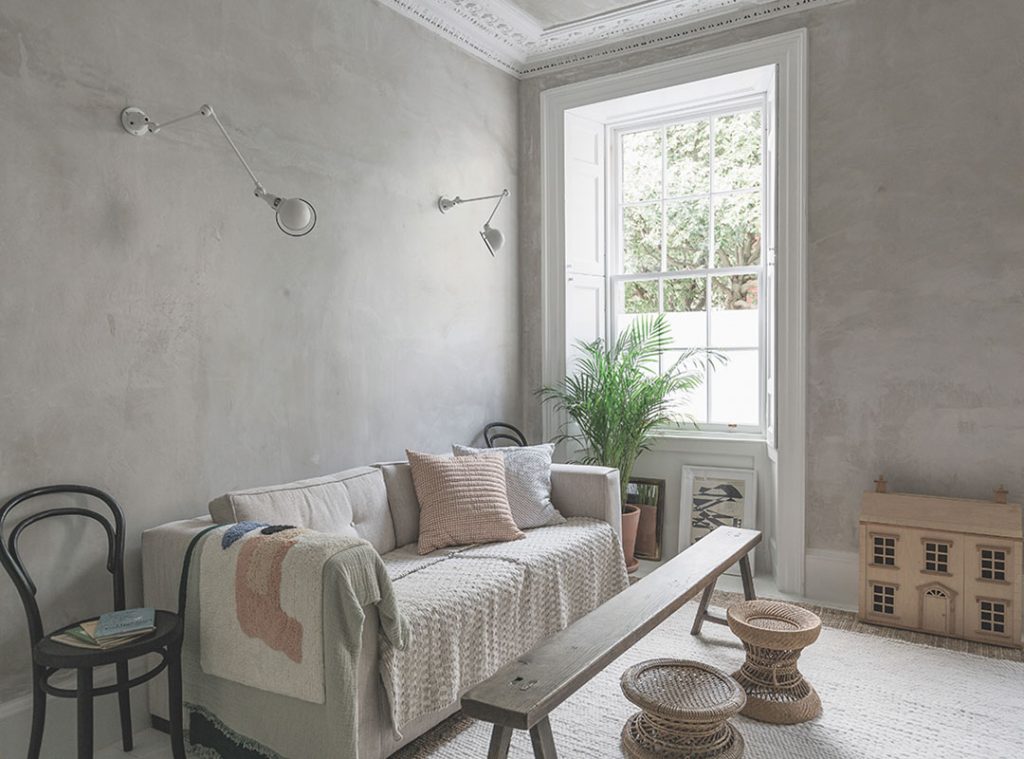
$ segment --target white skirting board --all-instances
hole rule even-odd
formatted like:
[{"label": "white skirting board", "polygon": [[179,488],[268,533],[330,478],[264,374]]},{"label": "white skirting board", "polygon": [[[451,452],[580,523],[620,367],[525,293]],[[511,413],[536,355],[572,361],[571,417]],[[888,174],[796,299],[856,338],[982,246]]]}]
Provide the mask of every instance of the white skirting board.
[{"label": "white skirting board", "polygon": [[805,558],[805,583],[804,596],[810,601],[841,609],[856,610],[858,605],[858,588],[859,554],[855,551],[842,551],[823,549],[807,548]]}]

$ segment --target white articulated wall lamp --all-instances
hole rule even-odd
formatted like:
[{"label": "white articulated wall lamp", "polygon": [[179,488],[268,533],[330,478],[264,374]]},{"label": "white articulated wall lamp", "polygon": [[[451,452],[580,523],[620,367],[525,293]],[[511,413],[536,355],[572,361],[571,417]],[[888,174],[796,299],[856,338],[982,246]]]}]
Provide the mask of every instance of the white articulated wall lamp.
[{"label": "white articulated wall lamp", "polygon": [[508,189],[504,189],[500,194],[463,199],[458,196],[452,199],[442,195],[438,200],[437,204],[441,213],[445,213],[460,204],[465,203],[493,199],[498,199],[490,215],[484,223],[479,233],[487,248],[493,257],[496,251],[500,250],[504,243],[504,234],[498,229],[491,227],[490,223],[494,217],[503,199],[510,194]]},{"label": "white articulated wall lamp", "polygon": [[128,133],[138,136],[157,133],[162,128],[197,116],[212,117],[216,124],[249,175],[255,185],[255,196],[262,199],[275,211],[277,223],[281,230],[289,236],[298,237],[308,234],[314,227],[317,219],[315,210],[309,202],[300,198],[283,198],[267,193],[238,149],[211,106],[203,105],[198,111],[158,124],[151,121],[141,109],[131,106],[124,109],[121,114],[121,124]]}]

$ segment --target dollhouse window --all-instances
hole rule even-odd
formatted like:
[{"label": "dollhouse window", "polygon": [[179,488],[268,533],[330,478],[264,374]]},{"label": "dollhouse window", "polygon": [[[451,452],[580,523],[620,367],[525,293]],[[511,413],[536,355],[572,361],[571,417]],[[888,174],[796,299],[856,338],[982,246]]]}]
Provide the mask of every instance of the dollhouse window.
[{"label": "dollhouse window", "polygon": [[996,581],[1006,581],[1006,568],[1007,558],[1006,551],[997,549],[981,549],[981,578],[985,580]]},{"label": "dollhouse window", "polygon": [[879,566],[895,566],[895,551],[896,537],[883,535],[873,535],[873,557],[872,564]]},{"label": "dollhouse window", "polygon": [[890,615],[894,614],[895,587],[890,585],[874,584],[872,590],[873,611],[876,613]]},{"label": "dollhouse window", "polygon": [[925,571],[941,573],[948,573],[949,559],[949,544],[936,542],[925,542]]},{"label": "dollhouse window", "polygon": [[1005,603],[994,601],[980,600],[980,626],[982,631],[1000,634],[1005,634],[1005,625],[1006,607]]}]

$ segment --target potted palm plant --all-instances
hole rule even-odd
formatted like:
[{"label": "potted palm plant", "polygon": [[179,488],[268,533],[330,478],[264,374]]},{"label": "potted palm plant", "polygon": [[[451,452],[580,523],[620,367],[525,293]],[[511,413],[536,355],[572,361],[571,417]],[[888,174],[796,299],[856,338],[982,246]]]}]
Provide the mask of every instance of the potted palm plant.
[{"label": "potted palm plant", "polygon": [[570,441],[581,449],[576,458],[581,463],[614,467],[620,471],[620,500],[623,510],[623,549],[630,572],[638,566],[633,556],[640,508],[626,503],[626,492],[632,470],[639,456],[651,446],[655,429],[680,421],[678,397],[696,388],[702,383],[703,372],[694,364],[698,351],[684,351],[677,360],[659,372],[658,361],[671,346],[671,329],[663,314],[638,318],[609,344],[602,340],[576,343],[581,353],[576,373],[556,385],[542,387],[538,393],[545,402],[551,402],[568,416],[566,428],[556,437],[556,442]]}]

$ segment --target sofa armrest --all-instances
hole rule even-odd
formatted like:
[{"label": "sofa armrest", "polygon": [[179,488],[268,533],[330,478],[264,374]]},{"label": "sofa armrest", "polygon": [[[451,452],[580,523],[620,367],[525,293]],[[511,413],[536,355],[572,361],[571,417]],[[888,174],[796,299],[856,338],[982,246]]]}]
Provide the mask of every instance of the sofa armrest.
[{"label": "sofa armrest", "polygon": [[[179,607],[179,589],[184,556],[193,538],[201,531],[213,525],[212,518],[205,517],[172,522],[144,531],[142,535],[143,593],[145,606],[177,612]],[[162,674],[148,682],[150,714],[164,719],[168,717],[166,676]]]},{"label": "sofa armrest", "polygon": [[551,479],[552,501],[560,513],[566,517],[589,517],[608,522],[621,538],[621,515],[619,473],[616,468],[568,464],[553,464],[551,468]]}]

